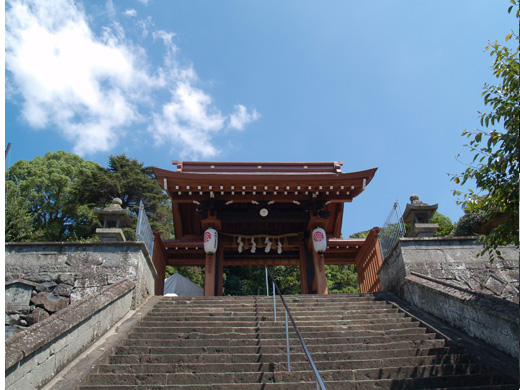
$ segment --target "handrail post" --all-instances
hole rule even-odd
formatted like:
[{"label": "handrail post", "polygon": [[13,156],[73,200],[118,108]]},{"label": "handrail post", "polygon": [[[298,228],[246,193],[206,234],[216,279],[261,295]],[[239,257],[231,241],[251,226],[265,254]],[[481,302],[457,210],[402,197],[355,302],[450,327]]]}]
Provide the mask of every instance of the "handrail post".
[{"label": "handrail post", "polygon": [[287,354],[288,372],[292,371],[291,370],[290,361],[290,354],[289,339],[288,322],[287,309],[285,309],[285,317],[286,335],[286,342]]},{"label": "handrail post", "polygon": [[276,304],[276,300],[275,283],[273,279],[273,297],[274,315],[274,319],[275,323],[277,321]]},{"label": "handrail post", "polygon": [[268,273],[267,266],[264,266],[265,270],[266,289],[266,295],[269,296],[269,290],[268,277]]},{"label": "handrail post", "polygon": [[320,375],[308,350],[300,332],[292,316],[286,303],[282,293],[279,288],[276,284],[273,276],[270,271],[266,268],[270,277],[271,277],[273,284],[273,301],[275,317],[276,322],[276,291],[277,289],[282,303],[285,309],[286,323],[286,338],[287,342],[288,362],[288,371],[290,371],[289,343],[288,332],[288,324],[287,317],[289,317],[296,334],[303,348],[309,362],[315,375],[318,390],[327,390]]}]

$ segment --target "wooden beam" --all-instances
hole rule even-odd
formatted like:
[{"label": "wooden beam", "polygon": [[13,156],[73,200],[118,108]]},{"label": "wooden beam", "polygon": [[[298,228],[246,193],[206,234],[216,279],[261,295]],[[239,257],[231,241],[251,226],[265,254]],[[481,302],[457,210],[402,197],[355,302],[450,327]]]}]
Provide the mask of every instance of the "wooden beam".
[{"label": "wooden beam", "polygon": [[334,235],[335,237],[339,237],[341,236],[341,232],[343,215],[344,207],[344,203],[340,203],[336,204],[336,212],[334,224]]},{"label": "wooden beam", "polygon": [[183,228],[182,221],[180,213],[179,206],[177,203],[173,202],[172,205],[173,218],[174,222],[174,228],[175,236],[178,240],[183,238]]},{"label": "wooden beam", "polygon": [[246,259],[236,260],[224,259],[224,266],[274,266],[284,265],[285,266],[300,266],[300,259],[283,259],[277,258],[279,259]]},{"label": "wooden beam", "polygon": [[266,217],[260,215],[259,210],[261,209],[239,210],[223,210],[219,212],[219,218],[223,223],[244,221],[253,222],[306,222],[310,219],[308,213],[303,210],[290,210],[288,211],[265,208],[269,211]]},{"label": "wooden beam", "polygon": [[[241,189],[236,191],[232,191],[221,193],[221,191],[213,191],[213,198],[210,192],[204,192],[192,191],[192,194],[186,191],[175,191],[171,193],[171,198],[173,202],[180,203],[193,203],[193,201],[201,202],[213,199],[224,202],[231,201],[239,203],[248,203],[252,200],[260,201],[291,202],[295,200],[300,202],[307,201],[312,198],[312,191],[308,191],[307,195],[304,191],[298,191],[298,195],[294,191],[285,193],[285,191],[268,192],[264,196],[263,191],[257,191],[255,195],[250,191],[246,191],[243,195]],[[351,190],[349,195],[344,192],[338,195],[337,193],[326,195],[325,191],[320,191],[316,198],[320,200],[342,203],[345,202],[351,202],[354,196]]]},{"label": "wooden beam", "polygon": [[206,218],[201,220],[202,229],[205,230],[211,227],[217,230],[217,231],[221,231],[222,230],[221,223],[220,219],[215,216],[209,216]]}]

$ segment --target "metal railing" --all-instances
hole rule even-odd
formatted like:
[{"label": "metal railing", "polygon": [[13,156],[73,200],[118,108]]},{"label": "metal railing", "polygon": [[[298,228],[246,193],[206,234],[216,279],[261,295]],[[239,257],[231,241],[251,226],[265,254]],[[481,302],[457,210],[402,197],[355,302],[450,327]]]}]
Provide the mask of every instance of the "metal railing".
[{"label": "metal railing", "polygon": [[400,201],[396,200],[393,205],[392,209],[387,218],[384,225],[381,229],[379,237],[383,259],[386,257],[395,244],[400,238],[405,236],[406,230],[405,225],[402,219],[402,214],[399,207],[399,202]]},{"label": "metal railing", "polygon": [[139,206],[138,218],[136,230],[136,241],[143,241],[151,258],[153,256],[154,238],[153,232],[149,223],[148,218],[145,211],[143,203],[141,199]]},{"label": "metal railing", "polygon": [[309,352],[298,328],[283,297],[283,295],[277,285],[273,276],[267,266],[265,267],[266,273],[266,278],[267,296],[269,293],[267,277],[268,273],[272,281],[273,295],[274,317],[274,321],[277,321],[276,308],[276,293],[277,291],[284,306],[285,310],[286,345],[287,351],[287,357],[288,371],[291,372],[290,359],[289,334],[288,322],[288,318],[290,319],[293,327],[304,350],[306,356],[311,366],[315,376],[316,380],[316,386],[317,390],[327,390],[320,375]]}]

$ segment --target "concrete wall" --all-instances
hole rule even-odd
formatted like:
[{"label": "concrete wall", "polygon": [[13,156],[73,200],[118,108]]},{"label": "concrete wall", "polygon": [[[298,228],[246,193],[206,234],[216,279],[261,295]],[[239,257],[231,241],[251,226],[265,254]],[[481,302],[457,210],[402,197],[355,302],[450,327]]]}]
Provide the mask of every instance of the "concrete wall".
[{"label": "concrete wall", "polygon": [[505,260],[496,260],[492,263],[486,257],[476,257],[483,247],[472,238],[458,238],[402,238],[384,261],[379,271],[382,290],[390,291],[406,301],[477,338],[517,358],[519,341],[518,310],[518,280],[519,272],[518,251],[511,247],[500,248]]},{"label": "concrete wall", "polygon": [[[144,244],[135,242],[93,242],[91,243],[8,243],[5,247],[5,271],[6,283],[9,287],[6,291],[6,322],[8,332],[21,330],[21,326],[29,326],[39,318],[44,318],[67,305],[78,302],[123,279],[129,279],[136,284],[132,299],[132,308],[138,306],[149,296],[155,294],[155,284],[158,276]],[[28,307],[21,308],[16,304],[17,310],[13,311],[9,303],[11,298],[16,299],[15,293],[19,292],[21,287],[25,288],[30,285],[35,286]]]},{"label": "concrete wall", "polygon": [[27,389],[27,390],[40,388],[77,356],[86,349],[96,340],[105,333],[129,311],[132,305],[132,297],[135,283],[125,279],[103,289],[98,293],[91,296],[87,299],[75,303],[61,310],[54,315],[20,332],[6,341],[5,360],[6,373],[5,388],[9,390]]}]

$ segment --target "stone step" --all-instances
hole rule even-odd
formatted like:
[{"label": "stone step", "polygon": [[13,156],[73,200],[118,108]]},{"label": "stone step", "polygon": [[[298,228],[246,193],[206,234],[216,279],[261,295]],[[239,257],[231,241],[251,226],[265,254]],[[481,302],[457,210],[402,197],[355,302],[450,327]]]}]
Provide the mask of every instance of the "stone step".
[{"label": "stone step", "polygon": [[[192,317],[220,317],[224,316],[231,317],[239,317],[256,318],[265,317],[274,318],[274,313],[273,308],[265,310],[242,310],[230,309],[229,311],[207,310],[190,310],[187,312],[181,309],[171,310],[157,310],[150,313],[150,317],[178,318],[187,316]],[[381,315],[388,314],[386,315],[398,314],[402,316],[405,314],[388,307],[375,308],[369,311],[366,307],[354,308],[336,308],[329,310],[322,307],[314,310],[296,309],[290,309],[290,313],[294,318],[305,317],[317,318],[326,317],[334,318],[338,316],[342,316],[346,317],[355,316],[359,318],[367,318],[367,316]],[[276,313],[278,317],[283,316],[285,312],[284,308],[277,308]]]},{"label": "stone step", "polygon": [[[156,321],[207,321],[217,319],[244,321],[274,321],[274,314],[272,311],[264,314],[258,313],[228,312],[230,313],[203,313],[199,314],[193,313],[187,313],[175,315],[171,315],[160,313],[151,313],[145,318]],[[342,313],[332,313],[327,311],[319,312],[323,314],[312,316],[307,313],[302,313],[298,314],[292,313],[291,314],[295,320],[306,318],[318,318],[329,321],[334,320],[374,319],[379,318],[387,319],[408,317],[405,313],[397,312],[392,309],[360,313],[356,312],[352,313],[340,312]],[[277,313],[277,318],[283,318],[285,312],[281,311]]]},{"label": "stone step", "polygon": [[[412,328],[396,329],[372,330],[354,330],[310,331],[301,331],[304,340],[315,338],[321,339],[346,337],[347,338],[383,336],[394,336],[406,335],[412,337],[415,335],[428,334],[428,329],[421,327],[410,327]],[[170,332],[163,329],[157,332],[152,328],[146,328],[147,331],[141,332],[133,332],[127,337],[130,339],[148,339],[159,340],[192,339],[220,339],[224,333],[200,332],[189,331],[185,332]],[[276,331],[268,332],[264,331],[260,334],[249,332],[242,333],[238,332],[233,333],[225,332],[230,338],[237,339],[256,339],[260,340],[265,339],[278,339],[285,338],[285,329],[280,328]],[[290,332],[290,337],[295,338],[294,332]]]},{"label": "stone step", "polygon": [[[175,339],[128,339],[123,342],[124,346],[173,347],[194,346],[236,346],[279,345],[285,338],[280,338],[272,339],[261,337],[253,339],[249,338],[245,339],[217,338],[207,339],[181,338]],[[390,342],[407,341],[411,340],[410,335],[404,335],[347,337],[336,337],[324,339],[320,338],[304,338],[306,345],[321,345],[325,343],[330,344],[368,344],[373,343],[377,344]],[[414,334],[412,339],[415,341],[441,339],[434,333],[424,333],[420,334]],[[290,341],[297,340],[295,336],[291,334]]]},{"label": "stone step", "polygon": [[[183,385],[188,385],[222,383],[242,383],[246,384],[263,383],[296,382],[306,382],[313,383],[315,374],[311,371],[293,371],[291,372],[244,372],[222,373],[177,373],[157,374],[153,373],[139,374],[93,374],[89,376],[89,385]],[[483,381],[492,384],[503,384],[498,375],[475,372],[466,373],[464,369],[453,373],[449,372],[445,374],[441,373],[430,375],[427,371],[436,367],[425,367],[424,376],[416,376],[414,372],[418,367],[405,367],[401,370],[397,368],[390,369],[379,377],[375,372],[375,378],[368,378],[370,370],[324,371],[319,373],[325,383],[332,382],[354,383],[357,388],[367,388],[366,385],[370,384],[374,385],[375,380],[379,384],[386,382],[395,388],[415,388],[435,386],[445,386],[456,387],[476,385],[481,385]],[[399,375],[398,377],[388,378],[393,375]],[[407,372],[414,377],[406,376]],[[403,387],[396,387],[397,383]]]},{"label": "stone step", "polygon": [[[245,307],[273,307],[273,301],[272,297],[267,298],[265,297],[261,299],[247,301],[230,301],[226,300],[216,301],[186,300],[182,301],[178,299],[169,301],[163,298],[156,305],[157,308],[164,307],[201,307],[210,308]],[[294,306],[309,307],[322,306],[325,302],[327,306],[342,305],[359,305],[363,304],[376,305],[392,305],[384,300],[362,299],[330,299],[328,298],[316,300],[285,299],[284,297],[285,302],[289,307]],[[283,304],[281,299],[277,297],[276,302],[277,306]]]},{"label": "stone step", "polygon": [[[285,361],[286,357],[285,352],[276,354],[263,353],[257,354],[242,354],[236,353],[230,354],[218,353],[210,354],[212,353],[194,355],[176,354],[148,355],[113,355],[109,357],[109,362],[113,364],[153,364],[157,363],[161,364],[174,363],[245,363],[264,362],[264,363]],[[312,355],[313,359],[317,361],[351,360],[362,360],[417,356],[441,356],[453,353],[463,353],[458,347],[438,347],[436,348],[422,348],[383,350],[358,351],[336,352],[317,352]],[[304,353],[291,353],[291,361],[306,361],[307,359]]]},{"label": "stone step", "polygon": [[[237,353],[246,354],[274,354],[285,353],[286,349],[285,343],[278,345],[238,346],[203,346],[167,347],[127,346],[118,347],[115,353],[117,355],[145,355],[184,354],[218,354],[216,353],[231,354]],[[445,341],[438,339],[436,340],[428,340],[417,342],[413,340],[375,344],[343,344],[327,345],[326,341],[320,345],[309,345],[308,349],[311,354],[322,352],[345,352],[362,351],[423,348],[439,348],[445,346]],[[300,343],[291,343],[290,348],[291,352],[304,353]]]},{"label": "stone step", "polygon": [[[166,316],[183,316],[187,314],[194,315],[209,315],[209,316],[221,314],[226,315],[232,313],[247,315],[274,315],[274,308],[271,306],[264,309],[249,308],[245,309],[235,307],[224,310],[220,310],[216,308],[184,308],[180,307],[156,309],[150,313],[153,315],[158,314],[162,314]],[[397,309],[387,306],[379,306],[375,307],[371,310],[367,308],[367,305],[352,306],[346,305],[328,308],[322,305],[322,306],[312,308],[298,307],[289,307],[290,312],[294,316],[304,315],[315,316],[333,314],[367,314],[391,312],[398,312]],[[286,308],[278,305],[276,309],[277,315],[283,314]]]},{"label": "stone step", "polygon": [[[155,385],[150,386],[144,385],[131,385],[127,386],[123,385],[115,386],[81,386],[80,390],[179,390],[190,389],[227,390],[225,389],[238,390],[316,390],[316,385],[314,382],[310,383],[292,382],[294,383],[284,382],[286,383],[269,383],[233,384],[235,383],[223,384],[185,385]],[[425,389],[448,390],[456,387],[423,387],[419,388],[412,383],[408,384],[406,388],[402,382],[398,383],[394,386],[392,381],[389,383],[380,383],[380,381],[348,382],[330,382],[324,382],[328,390],[367,390],[378,389],[382,390],[409,389],[420,390]],[[466,385],[457,387],[458,388],[468,390],[518,390],[518,385],[492,385],[476,386]]]},{"label": "stone step", "polygon": [[[264,296],[253,299],[239,300],[227,300],[228,296],[223,299],[204,300],[193,297],[189,299],[172,298],[168,299],[164,297],[157,304],[158,307],[163,306],[170,306],[177,305],[188,306],[211,307],[242,306],[251,306],[256,305],[260,306],[273,304],[273,300],[272,296],[268,297]],[[328,305],[343,304],[377,303],[390,304],[383,300],[367,298],[368,297],[356,298],[350,298],[346,297],[342,298],[327,297],[323,299],[312,299],[290,298],[284,297],[284,300],[287,305],[305,305],[310,306],[320,304],[324,302]],[[276,299],[277,304],[284,304],[278,295]]]},{"label": "stone step", "polygon": [[[200,296],[184,297],[180,296],[174,297],[162,297],[160,303],[162,304],[174,302],[185,303],[195,303],[199,304],[208,303],[222,303],[226,304],[254,302],[261,303],[265,301],[272,301],[272,295],[258,295],[254,296],[244,296],[206,297]],[[324,301],[328,302],[341,301],[380,301],[382,300],[370,292],[365,294],[339,294],[317,295],[308,294],[288,295],[284,295],[285,302],[317,302]],[[279,295],[276,295],[276,299],[280,300]]]},{"label": "stone step", "polygon": [[[80,390],[99,390],[248,389],[269,389],[300,390],[316,388],[314,375],[294,331],[290,326],[291,372],[287,372],[284,309],[278,297],[277,304],[278,321],[274,322],[272,297],[181,297],[163,298],[114,352],[90,377],[88,386],[83,386]],[[459,345],[446,340],[392,305],[379,299],[373,294],[361,294],[357,296],[288,296],[286,300],[326,385],[328,390],[343,389],[419,389],[423,388],[500,389],[517,388],[502,384],[500,376],[489,373],[486,367],[475,363]]]},{"label": "stone step", "polygon": [[[274,309],[273,301],[262,304],[233,304],[211,305],[204,305],[182,304],[174,303],[166,305],[158,303],[154,308],[152,312],[169,311],[178,311],[182,309],[186,310],[188,308],[199,311],[212,311],[217,312],[240,311],[270,311]],[[385,302],[377,301],[371,302],[339,302],[327,303],[326,307],[332,310],[346,310],[350,308],[353,310],[360,310],[367,309],[367,307],[382,308],[392,308],[391,305]],[[307,309],[310,310],[323,310],[324,306],[323,304],[318,302],[309,304],[285,302],[290,310],[295,311]],[[281,301],[277,301],[276,306],[277,310],[283,310],[284,307]]]},{"label": "stone step", "polygon": [[[271,333],[280,332],[280,329],[285,330],[285,324],[281,322],[277,325],[265,324],[258,324],[258,326],[245,326],[245,324],[239,324],[235,326],[235,323],[230,322],[224,326],[212,326],[208,323],[204,324],[196,324],[192,326],[188,324],[182,324],[185,326],[173,326],[167,323],[157,327],[157,323],[152,326],[146,326],[146,323],[140,324],[135,328],[135,332],[154,333],[191,333],[193,332],[217,334],[227,333],[231,334],[240,333],[249,334],[260,333]],[[362,324],[358,323],[350,324],[338,324],[334,325],[328,324],[323,325],[315,324],[311,325],[299,324],[298,327],[302,334],[309,332],[328,332],[347,331],[351,332],[356,331],[376,331],[399,330],[418,328],[420,324],[417,322],[405,321],[398,324],[399,328],[395,328],[396,323],[380,322],[373,323],[369,322]]]},{"label": "stone step", "polygon": [[[169,326],[171,327],[193,325],[202,325],[206,324],[222,326],[237,325],[254,327],[259,326],[285,326],[285,315],[277,316],[276,322],[272,317],[227,317],[223,316],[215,317],[197,317],[179,318],[151,317],[142,320],[139,324],[146,324],[147,327],[155,326],[160,327]],[[373,316],[369,318],[351,318],[347,316],[337,316],[337,318],[322,318],[303,317],[297,318],[293,317],[298,327],[308,325],[325,325],[333,326],[334,324],[349,325],[372,323],[384,323],[388,324],[399,323],[419,323],[412,318],[399,315],[392,314],[383,316]],[[290,326],[292,327],[290,319],[288,319]]]},{"label": "stone step", "polygon": [[[100,365],[98,369],[98,373],[170,373],[181,372],[188,373],[211,372],[228,372],[287,371],[287,366],[286,359],[280,362],[273,362],[265,363],[261,362],[245,363],[182,363],[140,364],[108,364]],[[452,354],[441,356],[417,356],[381,359],[322,361],[316,361],[315,364],[319,371],[326,370],[343,370],[347,369],[356,370],[383,370],[389,367],[403,367],[412,366],[417,368],[424,366],[472,366],[474,364],[468,355],[460,354]],[[310,366],[307,360],[303,362],[291,362],[291,369],[295,371],[308,371]]]},{"label": "stone step", "polygon": [[[210,326],[214,328],[220,327],[229,329],[231,327],[257,327],[261,329],[273,327],[285,326],[285,316],[275,321],[257,321],[253,320],[247,321],[235,320],[210,319],[203,321],[160,321],[153,319],[144,319],[138,325],[142,327],[165,328],[180,328],[188,326],[193,327]],[[383,325],[388,328],[389,319],[384,318],[362,319],[354,319],[328,320],[324,319],[314,320],[303,318],[296,321],[298,328],[303,329],[316,326],[323,327],[336,327],[340,328],[345,327],[375,325]],[[394,328],[397,324],[409,324],[411,323],[420,324],[409,317],[395,317],[390,320]]]}]

